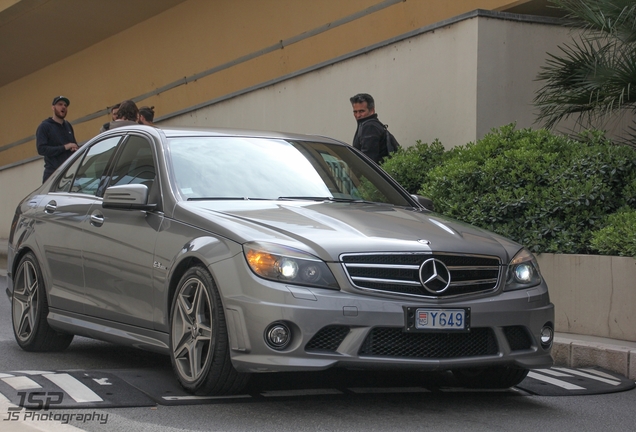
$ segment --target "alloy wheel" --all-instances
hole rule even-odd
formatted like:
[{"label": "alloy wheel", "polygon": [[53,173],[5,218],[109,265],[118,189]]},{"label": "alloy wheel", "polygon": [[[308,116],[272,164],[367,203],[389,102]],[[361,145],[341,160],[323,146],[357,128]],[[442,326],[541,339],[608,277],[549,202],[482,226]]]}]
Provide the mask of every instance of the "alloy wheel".
[{"label": "alloy wheel", "polygon": [[14,327],[16,335],[21,341],[27,341],[33,333],[36,326],[36,322],[38,311],[38,306],[39,298],[38,291],[39,281],[38,274],[32,262],[25,260],[18,270],[15,285],[13,297],[13,315]]},{"label": "alloy wheel", "polygon": [[172,337],[173,356],[177,370],[183,379],[189,382],[196,381],[209,370],[208,366],[211,361],[212,349],[215,343],[213,335],[213,322],[211,302],[208,291],[202,281],[196,277],[187,280],[180,288],[173,313],[171,338]]}]

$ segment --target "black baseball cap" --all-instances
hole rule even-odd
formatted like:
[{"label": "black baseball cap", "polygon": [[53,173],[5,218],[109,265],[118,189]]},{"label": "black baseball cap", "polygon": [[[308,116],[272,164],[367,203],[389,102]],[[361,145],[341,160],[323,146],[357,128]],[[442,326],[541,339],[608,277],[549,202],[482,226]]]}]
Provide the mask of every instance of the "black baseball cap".
[{"label": "black baseball cap", "polygon": [[69,99],[63,96],[56,96],[53,100],[52,105],[54,105],[58,103],[59,101],[63,101],[66,102],[67,106],[71,104],[70,103]]}]

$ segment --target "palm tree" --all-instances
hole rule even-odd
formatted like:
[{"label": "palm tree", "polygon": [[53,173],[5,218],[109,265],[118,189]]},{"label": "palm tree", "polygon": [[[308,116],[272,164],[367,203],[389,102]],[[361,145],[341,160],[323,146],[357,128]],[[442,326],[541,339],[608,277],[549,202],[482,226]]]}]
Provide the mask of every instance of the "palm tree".
[{"label": "palm tree", "polygon": [[[537,122],[544,121],[547,128],[552,128],[561,121],[571,116],[576,116],[578,125],[582,127],[600,127],[614,115],[629,110],[636,113],[636,0],[550,0],[558,7],[566,11],[570,24],[581,30],[580,36],[571,43],[558,47],[561,51],[560,55],[551,54],[536,79],[545,83],[538,92],[534,102],[539,109]],[[636,146],[636,129],[632,125],[627,133],[629,143]]]}]

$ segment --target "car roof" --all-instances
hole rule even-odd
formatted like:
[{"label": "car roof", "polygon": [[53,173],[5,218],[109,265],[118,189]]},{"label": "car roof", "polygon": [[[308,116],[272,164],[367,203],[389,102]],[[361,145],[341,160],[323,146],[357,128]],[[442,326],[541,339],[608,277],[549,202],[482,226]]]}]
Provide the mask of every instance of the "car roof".
[{"label": "car roof", "polygon": [[347,144],[335,139],[324,136],[274,131],[255,130],[232,128],[183,127],[175,126],[162,126],[158,125],[154,127],[138,125],[133,125],[129,126],[123,126],[116,129],[121,133],[127,130],[154,129],[160,129],[167,138],[171,138],[193,136],[231,136],[280,139],[304,141],[315,141],[347,145]]}]

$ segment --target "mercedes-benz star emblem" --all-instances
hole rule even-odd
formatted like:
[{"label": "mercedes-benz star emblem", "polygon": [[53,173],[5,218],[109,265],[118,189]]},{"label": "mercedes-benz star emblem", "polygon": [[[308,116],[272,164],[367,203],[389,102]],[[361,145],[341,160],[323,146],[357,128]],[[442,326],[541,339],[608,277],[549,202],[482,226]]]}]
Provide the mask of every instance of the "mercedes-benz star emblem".
[{"label": "mercedes-benz star emblem", "polygon": [[420,280],[426,290],[434,294],[439,294],[445,291],[450,286],[451,278],[449,270],[443,262],[435,258],[429,258],[423,262],[419,270]]}]

